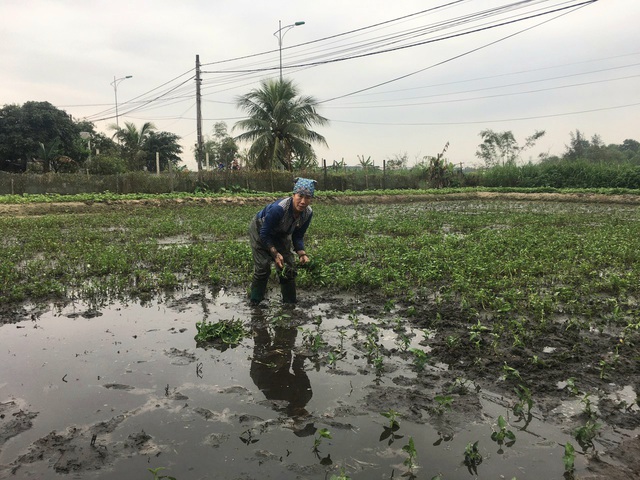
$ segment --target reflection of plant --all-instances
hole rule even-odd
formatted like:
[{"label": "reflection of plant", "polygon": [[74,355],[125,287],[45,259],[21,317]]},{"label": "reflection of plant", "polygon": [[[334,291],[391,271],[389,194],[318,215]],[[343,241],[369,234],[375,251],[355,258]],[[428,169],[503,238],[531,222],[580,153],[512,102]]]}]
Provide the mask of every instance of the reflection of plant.
[{"label": "reflection of plant", "polygon": [[164,467],[158,467],[154,469],[148,468],[148,470],[153,476],[153,480],[160,480],[164,479],[169,480],[176,480],[176,478],[172,476],[161,475],[158,473],[166,468]]},{"label": "reflection of plant", "polygon": [[254,430],[250,428],[250,429],[245,430],[240,436],[241,441],[247,445],[250,445],[259,441],[259,439],[254,437]]}]

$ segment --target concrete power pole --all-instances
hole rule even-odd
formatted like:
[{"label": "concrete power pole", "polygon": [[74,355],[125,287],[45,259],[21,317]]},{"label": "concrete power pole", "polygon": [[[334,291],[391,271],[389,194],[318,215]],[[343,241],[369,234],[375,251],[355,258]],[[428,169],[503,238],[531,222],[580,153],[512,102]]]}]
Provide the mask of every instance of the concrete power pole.
[{"label": "concrete power pole", "polygon": [[204,149],[202,135],[202,124],[201,101],[201,84],[199,55],[196,55],[196,98],[197,120],[197,134],[196,157],[199,176],[202,171],[202,154]]}]

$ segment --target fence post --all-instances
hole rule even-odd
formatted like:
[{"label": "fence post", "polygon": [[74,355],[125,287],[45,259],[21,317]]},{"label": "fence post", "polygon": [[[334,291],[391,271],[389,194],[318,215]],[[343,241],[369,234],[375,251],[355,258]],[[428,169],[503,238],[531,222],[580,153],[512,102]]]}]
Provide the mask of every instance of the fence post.
[{"label": "fence post", "polygon": [[160,165],[159,152],[156,152],[156,174],[159,175],[160,175]]},{"label": "fence post", "polygon": [[383,180],[382,189],[385,190],[386,188],[386,160],[383,160]]},{"label": "fence post", "polygon": [[326,159],[323,159],[323,163],[324,179],[324,187],[323,185],[324,190],[327,190],[328,186],[327,185],[328,180],[327,179],[327,168]]}]

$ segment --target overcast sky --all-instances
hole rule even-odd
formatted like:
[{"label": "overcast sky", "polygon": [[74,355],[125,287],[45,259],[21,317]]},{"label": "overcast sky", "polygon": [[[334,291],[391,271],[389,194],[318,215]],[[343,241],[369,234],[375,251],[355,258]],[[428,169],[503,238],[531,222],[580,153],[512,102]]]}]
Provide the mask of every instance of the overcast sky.
[{"label": "overcast sky", "polygon": [[[235,107],[236,97],[257,88],[261,79],[279,77],[278,30],[281,24],[283,75],[297,85],[301,93],[319,100],[318,112],[329,119],[331,125],[315,129],[326,138],[330,148],[316,147],[319,159],[342,160],[355,166],[360,158],[371,158],[379,166],[384,159],[407,154],[410,166],[427,155],[437,155],[449,141],[446,159],[467,166],[482,164],[475,155],[482,130],[512,131],[520,143],[537,130],[547,131],[534,148],[523,153],[523,160],[536,159],[540,153],[562,154],[576,129],[589,138],[597,133],[607,145],[631,138],[640,141],[640,0],[397,0],[362,0],[182,1],[1,0],[0,9],[0,104],[21,104],[27,101],[47,101],[80,119],[89,119],[104,133],[115,120],[115,95],[118,99],[119,124],[153,122],[158,129],[182,136],[184,164],[195,170],[192,147],[196,142],[195,58],[198,53],[202,67],[202,99],[203,135],[211,135],[214,122],[225,121],[232,136],[241,132],[231,129],[244,114]],[[117,92],[111,83],[130,74],[132,78],[117,81]],[[286,27],[301,20],[305,25]]]}]

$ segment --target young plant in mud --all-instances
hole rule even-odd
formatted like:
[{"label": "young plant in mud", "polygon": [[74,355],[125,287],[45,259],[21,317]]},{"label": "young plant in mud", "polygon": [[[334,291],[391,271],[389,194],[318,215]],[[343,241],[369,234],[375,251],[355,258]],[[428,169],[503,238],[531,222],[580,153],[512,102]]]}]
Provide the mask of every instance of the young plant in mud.
[{"label": "young plant in mud", "polygon": [[467,467],[470,474],[474,475],[478,475],[477,467],[482,463],[483,457],[479,450],[478,443],[479,445],[479,440],[474,443],[469,442],[465,448],[464,455],[464,463]]},{"label": "young plant in mud", "polygon": [[344,468],[341,468],[341,470],[340,474],[337,475],[333,474],[330,478],[329,480],[351,480],[351,477],[348,476],[345,471]]},{"label": "young plant in mud", "polygon": [[575,450],[573,446],[570,442],[567,442],[564,447],[564,454],[562,458],[564,466],[564,475],[565,479],[570,480],[574,479],[574,473],[575,469],[574,465],[575,459]]},{"label": "young plant in mud", "polygon": [[449,395],[435,395],[434,399],[437,405],[433,409],[433,413],[437,415],[442,415],[446,412],[451,410],[453,402],[453,397]]},{"label": "young plant in mud", "polygon": [[469,337],[470,341],[475,345],[476,349],[480,350],[480,346],[483,339],[483,334],[489,330],[489,328],[481,324],[479,319],[476,324],[469,327],[470,332]]},{"label": "young plant in mud", "polygon": [[329,430],[325,428],[321,428],[323,429],[318,430],[314,437],[314,441],[312,451],[317,456],[319,457],[319,448],[321,444],[323,439],[332,439],[332,437]]},{"label": "young plant in mud", "polygon": [[528,388],[522,385],[519,385],[513,389],[518,397],[518,401],[514,404],[513,411],[514,415],[522,419],[525,415],[530,416],[533,403],[531,392]]},{"label": "young plant in mud", "polygon": [[502,369],[503,371],[502,379],[505,381],[509,381],[508,380],[513,378],[518,380],[523,381],[518,370],[509,366],[505,361]]},{"label": "young plant in mud", "polygon": [[160,475],[160,471],[165,470],[165,467],[158,467],[154,469],[150,468],[146,469],[153,475],[153,480],[176,480],[176,478],[172,476],[162,475]]},{"label": "young plant in mud", "polygon": [[196,322],[197,333],[194,337],[197,343],[216,343],[221,344],[221,348],[225,349],[229,346],[237,346],[249,333],[244,327],[241,320],[232,319],[228,321],[220,321],[215,323],[206,321],[200,322]]},{"label": "young plant in mud", "polygon": [[424,370],[425,366],[428,362],[429,358],[427,354],[422,350],[417,348],[413,348],[409,350],[413,355],[413,364],[415,369],[420,372]]},{"label": "young plant in mud", "polygon": [[597,435],[599,428],[600,430],[601,425],[591,420],[587,420],[586,424],[576,429],[574,433],[574,437],[582,448],[584,450],[594,447],[593,441]]},{"label": "young plant in mud", "polygon": [[397,420],[400,414],[392,409],[391,409],[386,412],[381,412],[381,415],[389,420],[389,424],[384,426],[383,427],[383,431],[379,439],[381,441],[388,439],[388,445],[390,445],[396,440],[403,438],[403,435],[398,435],[395,433],[400,428],[399,424]]},{"label": "young plant in mud", "polygon": [[[499,448],[498,453],[503,453],[502,448],[503,443],[508,447],[510,447],[514,444],[516,440],[516,436],[511,430],[507,429],[508,425],[506,421],[502,415],[499,415],[497,422],[497,429],[494,429],[491,435],[491,439],[498,444]],[[509,440],[505,444],[505,439]]]},{"label": "young plant in mud", "polygon": [[418,467],[417,460],[417,453],[414,442],[413,438],[409,437],[408,443],[402,447],[402,451],[403,451],[407,454],[407,458],[406,458],[403,463],[408,469],[408,473],[402,476],[408,476],[412,479],[414,471]]}]

